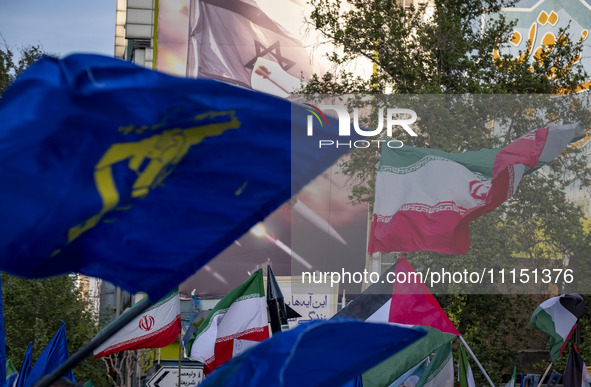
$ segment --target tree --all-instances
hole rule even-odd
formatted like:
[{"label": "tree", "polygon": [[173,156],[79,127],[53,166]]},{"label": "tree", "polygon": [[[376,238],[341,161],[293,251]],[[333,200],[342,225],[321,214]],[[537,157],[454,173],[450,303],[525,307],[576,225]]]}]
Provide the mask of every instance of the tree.
[{"label": "tree", "polygon": [[40,45],[33,45],[25,47],[21,47],[19,51],[21,57],[15,62],[15,56],[13,51],[4,40],[0,52],[0,97],[11,83],[27,68],[36,61],[41,58],[48,55],[42,49]]},{"label": "tree", "polygon": [[[35,361],[60,327],[62,320],[65,324],[68,347],[71,353],[77,350],[90,341],[98,331],[98,326],[96,312],[91,309],[86,297],[76,284],[76,278],[72,275],[67,275],[38,280],[27,280],[14,276],[3,274],[2,279],[3,301],[6,341],[6,355],[18,366],[22,360],[29,342],[33,342],[33,361]],[[93,380],[95,386],[108,385],[104,376],[104,366],[100,361],[88,358],[74,368],[75,377],[80,381]]]},{"label": "tree", "polygon": [[[568,94],[577,91],[587,76],[579,61],[583,42],[572,40],[567,29],[561,29],[555,42],[534,51],[532,43],[515,57],[505,49],[512,36],[514,23],[509,22],[500,11],[515,2],[502,0],[433,0],[431,9],[424,6],[403,8],[398,0],[352,0],[345,2],[326,0],[312,0],[311,24],[341,51],[329,55],[335,67],[322,77],[316,76],[308,84],[302,93],[339,94],[355,93],[380,94],[391,88],[393,94],[409,95],[403,101],[418,113],[420,134],[410,145],[435,148],[450,152],[456,152],[501,146],[542,125],[531,112],[528,99],[496,97],[497,94]],[[583,227],[584,215],[580,207],[568,200],[563,189],[575,170],[580,187],[589,186],[590,171],[580,149],[573,148],[551,165],[545,175],[532,174],[522,180],[516,196],[498,209],[474,221],[471,227],[472,248],[465,256],[456,257],[428,252],[408,254],[415,262],[421,262],[424,268],[458,270],[474,267],[485,257],[489,268],[498,269],[516,267],[516,257],[523,257],[535,262],[548,262],[549,258],[561,258],[579,273],[589,273],[589,233]],[[512,371],[517,351],[527,335],[546,343],[547,339],[532,331],[527,323],[539,299],[526,296],[471,294],[449,294],[439,298],[495,381],[500,381],[502,374]],[[340,166],[350,182],[350,198],[353,203],[373,202],[374,171],[379,159],[379,153],[362,149],[354,152]],[[588,124],[589,116],[584,94],[572,98],[552,99],[542,97],[539,107],[550,116],[567,120],[576,119]],[[367,78],[356,77],[345,68],[346,63],[360,58],[374,65],[373,74]],[[490,130],[488,124],[492,119],[502,130]],[[456,96],[468,94],[481,96],[468,99]],[[451,288],[446,291],[461,293],[463,288]],[[367,123],[374,124],[370,113]],[[580,275],[579,284],[585,286]]]},{"label": "tree", "polygon": [[[35,361],[61,325],[61,321],[65,322],[68,345],[71,352],[76,351],[92,339],[98,331],[97,311],[92,310],[87,297],[76,284],[76,277],[72,275],[59,276],[41,280],[28,280],[2,273],[2,281],[3,301],[7,356],[17,367],[21,363],[29,342],[33,342],[33,360]],[[19,50],[18,62],[12,49],[5,42],[0,49],[0,97],[17,76],[37,60],[47,55],[39,45],[24,47]],[[75,377],[81,381],[93,380],[95,386],[107,386],[108,382],[104,374],[104,366],[100,361],[89,358],[79,364],[74,370]]]},{"label": "tree", "polygon": [[[153,366],[156,352],[158,350],[152,349],[140,349],[138,350],[129,350],[116,353],[101,358],[105,364],[108,370],[107,375],[110,381],[114,387],[126,387],[134,385],[141,385],[140,379],[146,376],[148,370]],[[134,376],[136,381],[134,382]]]}]

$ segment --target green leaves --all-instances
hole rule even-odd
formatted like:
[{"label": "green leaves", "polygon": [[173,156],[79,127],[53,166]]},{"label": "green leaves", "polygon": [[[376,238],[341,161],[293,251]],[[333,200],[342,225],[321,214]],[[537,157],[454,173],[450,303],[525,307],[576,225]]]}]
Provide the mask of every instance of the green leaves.
[{"label": "green leaves", "polygon": [[[2,274],[2,284],[7,358],[11,359],[19,369],[29,342],[33,341],[33,361],[35,361],[57,331],[63,320],[66,325],[66,332],[70,355],[80,348],[92,339],[98,331],[97,318],[94,311],[90,309],[88,298],[76,285],[77,277],[67,275],[38,280],[28,280],[13,276]],[[104,378],[104,365],[100,362],[88,358],[74,369],[75,377],[81,381],[92,379],[97,387]]]},{"label": "green leaves", "polygon": [[39,45],[23,47],[19,49],[20,56],[17,62],[14,54],[5,41],[0,50],[0,97],[17,76],[37,60],[47,55]]}]

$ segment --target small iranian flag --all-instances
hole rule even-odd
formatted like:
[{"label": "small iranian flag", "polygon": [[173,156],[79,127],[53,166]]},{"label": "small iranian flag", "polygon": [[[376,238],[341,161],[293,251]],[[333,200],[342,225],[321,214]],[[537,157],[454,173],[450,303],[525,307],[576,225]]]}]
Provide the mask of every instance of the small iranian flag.
[{"label": "small iranian flag", "polygon": [[94,350],[94,358],[102,357],[125,350],[129,350],[145,348],[161,348],[169,345],[177,339],[181,331],[180,300],[178,291],[174,291],[167,295],[157,303],[150,307],[143,313],[131,321],[107,340]]},{"label": "small iranian flag", "polygon": [[567,294],[548,299],[538,306],[531,317],[530,326],[538,329],[550,336],[550,356],[553,362],[557,361],[574,329],[575,329],[578,319],[586,313],[587,309],[583,302],[582,297],[578,294]]},{"label": "small iranian flag", "polygon": [[207,375],[216,368],[233,357],[240,354],[257,343],[269,337],[267,310],[264,290],[262,269],[260,269],[247,280],[224,297],[209,314],[189,340],[186,349],[191,359],[201,361],[204,365],[204,371]]},{"label": "small iranian flag", "polygon": [[578,124],[564,125],[553,125],[530,132],[503,148],[453,154],[432,149],[418,148],[407,146],[397,149],[382,147],[380,164],[376,179],[376,191],[369,246],[369,252],[409,252],[426,250],[454,254],[465,254],[470,246],[469,222],[492,210],[514,195],[521,177],[535,168],[556,158],[573,138],[582,132]]}]

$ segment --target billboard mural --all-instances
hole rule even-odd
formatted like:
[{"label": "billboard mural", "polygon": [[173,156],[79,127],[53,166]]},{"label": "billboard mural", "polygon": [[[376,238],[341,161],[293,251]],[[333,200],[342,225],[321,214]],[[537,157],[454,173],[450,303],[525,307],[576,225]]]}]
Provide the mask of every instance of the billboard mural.
[{"label": "billboard mural", "polygon": [[[591,0],[558,1],[554,0],[520,0],[512,7],[502,9],[508,20],[517,22],[510,43],[503,48],[517,57],[529,47],[531,53],[528,60],[532,61],[536,60],[536,56],[542,49],[556,43],[560,38],[560,29],[564,28],[574,41],[578,40],[582,42],[582,51],[577,61],[591,77],[591,41],[588,36],[591,29]],[[566,189],[570,199],[583,207],[591,224],[591,199],[586,189],[582,190],[574,183]],[[575,146],[583,148],[588,156],[591,155],[591,135],[588,130],[586,137],[576,143]],[[591,78],[581,85],[582,91],[591,88]],[[573,181],[577,177],[573,175]]]},{"label": "billboard mural", "polygon": [[[317,37],[306,32],[304,17],[307,10],[305,3],[298,0],[269,1],[239,0],[159,0],[158,5],[156,64],[157,70],[180,76],[212,78],[286,98],[313,74],[322,74],[323,68],[320,51],[316,46]],[[365,266],[368,213],[368,205],[353,206],[349,201],[345,177],[333,166],[251,231],[236,241],[201,270],[180,286],[181,293],[187,295],[193,293],[200,298],[220,298],[244,280],[256,269],[270,263],[277,276],[300,275],[292,270],[336,270],[363,271]],[[343,286],[347,294],[360,293],[361,284]]]}]

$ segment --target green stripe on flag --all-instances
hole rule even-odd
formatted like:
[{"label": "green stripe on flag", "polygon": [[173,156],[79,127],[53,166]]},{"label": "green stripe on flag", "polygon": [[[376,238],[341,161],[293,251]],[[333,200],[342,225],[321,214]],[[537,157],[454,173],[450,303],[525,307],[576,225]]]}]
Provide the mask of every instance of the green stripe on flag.
[{"label": "green stripe on flag", "polygon": [[535,328],[549,335],[550,337],[550,356],[553,362],[557,361],[559,357],[561,348],[564,343],[564,338],[557,332],[556,327],[551,315],[548,314],[545,309],[539,306],[534,312],[530,321],[530,325]]},{"label": "green stripe on flag", "polygon": [[502,148],[492,149],[482,149],[478,151],[474,151],[461,153],[450,153],[441,151],[436,149],[422,148],[418,148],[410,146],[404,146],[403,148],[393,149],[383,147],[381,153],[380,166],[379,171],[389,171],[401,174],[410,173],[415,171],[429,162],[434,160],[454,162],[462,165],[474,173],[483,175],[487,179],[492,178],[494,161],[497,154]]},{"label": "green stripe on flag", "polygon": [[18,372],[18,371],[11,360],[7,358],[6,363],[6,376],[7,378],[11,375]]}]

